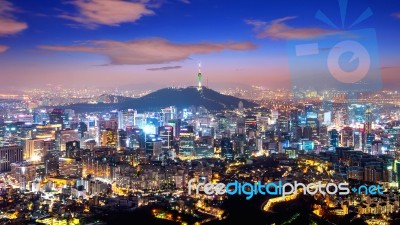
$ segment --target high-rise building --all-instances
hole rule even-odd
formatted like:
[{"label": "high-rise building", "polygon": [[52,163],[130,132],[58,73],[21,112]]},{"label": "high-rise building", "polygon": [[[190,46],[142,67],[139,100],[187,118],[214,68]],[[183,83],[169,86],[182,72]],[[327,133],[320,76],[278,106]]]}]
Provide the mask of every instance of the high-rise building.
[{"label": "high-rise building", "polygon": [[117,131],[113,129],[107,128],[107,129],[102,131],[101,138],[101,145],[103,146],[112,147],[116,148],[118,144],[118,138]]},{"label": "high-rise building", "polygon": [[33,113],[33,119],[35,124],[44,125],[48,124],[50,120],[49,118],[49,114],[44,109],[40,109],[39,111],[39,109]]},{"label": "high-rise building", "polygon": [[384,154],[382,147],[382,141],[378,140],[376,140],[372,142],[371,150],[371,154],[374,155],[380,155]]},{"label": "high-rise building", "polygon": [[394,161],[393,170],[394,174],[394,178],[397,184],[397,187],[400,188],[400,161],[396,160]]},{"label": "high-rise building", "polygon": [[277,127],[279,132],[288,132],[289,130],[289,121],[288,119],[285,115],[281,114],[278,116],[277,123]]},{"label": "high-rise building", "polygon": [[244,134],[246,133],[245,126],[246,128],[245,123],[245,118],[238,118],[236,122],[236,129],[235,133],[240,134]]},{"label": "high-rise building", "polygon": [[321,145],[324,146],[328,145],[329,140],[327,127],[326,125],[322,125],[321,127],[320,125],[319,132],[319,140]]},{"label": "high-rise building", "polygon": [[55,150],[56,148],[55,140],[47,139],[48,140],[44,140],[43,147],[44,145],[44,155],[45,155],[50,151]]},{"label": "high-rise building", "polygon": [[63,119],[63,126],[67,128],[70,128],[71,127],[71,123],[74,122],[71,120],[75,119],[75,111],[71,109],[65,109],[64,108],[62,117]]},{"label": "high-rise building", "polygon": [[371,154],[373,141],[375,140],[375,134],[369,133],[367,135],[366,133],[365,144],[364,151],[367,153]]},{"label": "high-rise building", "polygon": [[66,149],[66,143],[72,141],[78,141],[80,140],[78,132],[75,130],[68,129],[66,130],[61,130],[60,133],[60,149],[61,151],[65,151]]},{"label": "high-rise building", "polygon": [[155,135],[151,134],[152,135],[147,135],[146,140],[146,155],[155,159],[158,159],[162,152],[162,140]]},{"label": "high-rise building", "polygon": [[163,109],[161,109],[162,113],[161,116],[161,120],[162,120],[164,125],[168,124],[171,121],[177,119],[177,111],[176,107],[172,106],[168,107]]},{"label": "high-rise building", "polygon": [[11,170],[10,164],[12,163],[21,162],[23,159],[23,147],[19,146],[7,146],[5,147],[0,147],[0,173],[7,172]]},{"label": "high-rise building", "polygon": [[118,132],[118,147],[119,149],[124,148],[126,148],[128,146],[127,133],[125,130],[119,129]]},{"label": "high-rise building", "polygon": [[[244,155],[248,153],[248,149],[246,145],[246,138],[244,134],[236,134],[232,136],[232,141],[234,142],[233,149],[234,154],[237,154]],[[220,142],[216,142],[216,143],[220,145]],[[273,133],[272,136],[274,136]],[[229,137],[224,137],[227,138]]]},{"label": "high-rise building", "polygon": [[[293,140],[297,140],[296,141],[302,138],[303,136],[303,127],[299,126],[297,126],[293,128]],[[268,139],[268,137],[266,137],[268,141],[268,142],[272,142],[273,140],[273,134],[271,139]]]},{"label": "high-rise building", "polygon": [[234,156],[233,151],[233,141],[229,138],[222,138],[220,146],[221,148],[221,156],[226,159],[231,160],[233,160]]},{"label": "high-rise building", "polygon": [[370,108],[367,108],[365,113],[365,117],[364,130],[365,134],[368,134],[372,132],[372,112]]},{"label": "high-rise building", "polygon": [[49,115],[50,124],[59,124],[63,125],[63,110],[61,109],[53,109],[51,113]]},{"label": "high-rise building", "polygon": [[337,147],[339,146],[339,133],[336,129],[332,129],[334,130],[329,131],[329,140],[330,146]]},{"label": "high-rise building", "polygon": [[80,142],[78,141],[70,141],[66,143],[66,156],[69,158],[75,158],[77,155],[77,151],[79,151],[80,147]]},{"label": "high-rise building", "polygon": [[[41,179],[44,178],[45,174],[45,167],[43,163],[33,162],[27,161],[29,162],[23,162],[13,163],[9,166],[11,166],[11,173],[12,177],[16,179],[19,183],[20,189],[25,190],[30,182],[34,181],[37,178]],[[30,189],[30,187],[27,188]]]},{"label": "high-rise building", "polygon": [[244,123],[245,122],[244,126],[245,124],[245,129],[247,133],[250,131],[256,131],[257,129],[257,117],[255,116],[247,116],[246,115]]},{"label": "high-rise building", "polygon": [[[62,152],[61,152],[57,150],[55,150],[48,152],[44,157],[45,170],[45,174],[49,176],[58,176],[59,163],[59,159],[61,156]],[[67,153],[69,152],[67,148]]]},{"label": "high-rise building", "polygon": [[144,129],[144,128],[146,124],[146,114],[141,113],[137,113],[139,114],[136,114],[135,119],[135,127],[142,129]]},{"label": "high-rise building", "polygon": [[60,176],[69,177],[82,177],[82,162],[80,158],[75,159],[71,158],[59,158],[59,174]]},{"label": "high-rise building", "polygon": [[96,127],[98,127],[98,120],[97,116],[93,115],[89,115],[88,117],[87,115],[85,122],[87,125],[87,129],[92,129]]},{"label": "high-rise building", "polygon": [[314,104],[305,104],[304,106],[304,110],[306,119],[310,119],[317,118],[318,115],[317,114],[313,105]]},{"label": "high-rise building", "polygon": [[311,140],[313,139],[313,128],[310,126],[307,126],[303,127],[302,137],[306,139]]},{"label": "high-rise building", "polygon": [[88,127],[86,123],[82,122],[79,122],[78,127],[78,133],[79,133],[81,138],[84,137],[85,132],[89,131],[88,130]]},{"label": "high-rise building", "polygon": [[174,140],[174,136],[173,127],[171,126],[160,126],[158,130],[158,134],[162,141],[162,147],[164,148],[168,148],[168,149],[172,147],[172,141]]},{"label": "high-rise building", "polygon": [[194,142],[195,136],[193,131],[193,127],[189,126],[185,127],[182,127],[180,131],[179,140],[179,155],[186,156],[192,156],[195,154],[194,147]]},{"label": "high-rise building", "polygon": [[270,116],[271,120],[270,120],[269,124],[275,124],[277,120],[279,115],[279,111],[277,110],[271,110],[270,112]]},{"label": "high-rise building", "polygon": [[40,161],[44,155],[45,154],[44,149],[44,140],[42,139],[29,139],[25,141],[24,158],[25,160]]},{"label": "high-rise building", "polygon": [[354,135],[353,128],[349,127],[344,127],[340,132],[340,143],[341,147],[354,147]]},{"label": "high-rise building", "polygon": [[146,139],[144,131],[141,129],[140,129],[135,128],[131,130],[129,136],[129,147],[133,149],[133,150],[140,149],[144,149],[145,147],[145,143]]},{"label": "high-rise building", "polygon": [[100,131],[102,131],[108,129],[117,130],[118,128],[118,122],[116,118],[111,118],[109,119],[103,119],[99,120],[99,127]]},{"label": "high-rise building", "polygon": [[306,121],[306,127],[310,127],[311,129],[311,139],[309,140],[314,140],[318,139],[319,135],[319,128],[320,124],[318,119],[316,118],[307,118]]},{"label": "high-rise building", "polygon": [[354,132],[354,149],[357,150],[362,150],[363,142],[363,133],[358,129],[357,128]]},{"label": "high-rise building", "polygon": [[126,110],[128,111],[119,111],[118,114],[118,128],[124,130],[126,130],[126,127],[131,126],[132,128],[135,124],[135,119],[137,112],[138,111],[131,109]]},{"label": "high-rise building", "polygon": [[323,114],[323,124],[328,126],[331,125],[332,121],[332,112],[330,111],[326,112]]}]

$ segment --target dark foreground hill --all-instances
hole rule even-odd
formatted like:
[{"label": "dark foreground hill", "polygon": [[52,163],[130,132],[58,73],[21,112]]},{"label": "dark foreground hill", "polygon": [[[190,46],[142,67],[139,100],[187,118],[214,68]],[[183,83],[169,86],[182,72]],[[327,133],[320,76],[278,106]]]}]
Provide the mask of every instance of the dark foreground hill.
[{"label": "dark foreground hill", "polygon": [[245,108],[255,107],[257,104],[253,102],[231,96],[221,94],[213,90],[203,87],[200,91],[195,87],[188,87],[186,88],[167,88],[161,89],[139,98],[125,98],[117,103],[113,103],[107,104],[103,103],[93,104],[75,104],[62,107],[65,108],[69,108],[73,109],[77,112],[84,112],[103,111],[117,109],[126,109],[131,108],[140,111],[158,110],[165,107],[171,106],[175,106],[179,108],[183,108],[193,106],[203,106],[209,110],[220,110],[237,108],[241,100]]}]

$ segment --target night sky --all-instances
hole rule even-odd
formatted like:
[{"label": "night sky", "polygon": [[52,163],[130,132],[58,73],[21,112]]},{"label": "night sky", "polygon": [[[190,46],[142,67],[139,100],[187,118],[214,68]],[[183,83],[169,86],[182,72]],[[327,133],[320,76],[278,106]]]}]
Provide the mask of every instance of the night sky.
[{"label": "night sky", "polygon": [[[258,85],[269,87],[291,87],[287,47],[287,42],[298,39],[318,39],[337,31],[372,28],[376,30],[380,64],[384,88],[400,88],[400,43],[400,2],[396,0],[348,0],[346,14],[341,15],[338,0],[310,0],[304,1],[282,0],[270,1],[194,0],[134,1],[112,0],[0,0],[0,88],[11,90],[36,87],[43,87],[47,84],[60,85],[67,87],[85,87],[156,88],[177,85],[196,85],[197,66],[201,63],[204,77],[212,88]],[[350,28],[350,26],[369,7],[374,14]],[[315,18],[318,9],[332,21],[331,25]]]}]

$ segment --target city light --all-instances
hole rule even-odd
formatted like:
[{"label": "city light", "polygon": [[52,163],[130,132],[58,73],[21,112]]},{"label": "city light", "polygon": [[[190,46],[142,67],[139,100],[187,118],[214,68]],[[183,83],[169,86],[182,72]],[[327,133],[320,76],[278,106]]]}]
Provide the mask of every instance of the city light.
[{"label": "city light", "polygon": [[98,225],[111,224],[178,224],[183,225],[218,224],[335,225],[374,224],[385,225],[400,224],[400,82],[399,73],[400,2],[330,0],[324,1],[229,1],[69,0],[66,5],[63,1],[22,1],[0,0],[0,192],[0,224]]}]

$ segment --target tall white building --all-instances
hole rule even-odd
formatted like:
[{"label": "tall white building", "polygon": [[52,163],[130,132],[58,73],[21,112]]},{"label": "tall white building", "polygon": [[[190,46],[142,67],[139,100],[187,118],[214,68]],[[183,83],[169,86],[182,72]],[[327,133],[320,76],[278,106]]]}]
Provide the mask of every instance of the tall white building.
[{"label": "tall white building", "polygon": [[162,117],[163,125],[166,125],[169,121],[177,118],[177,111],[176,107],[172,106],[162,109]]},{"label": "tall white building", "polygon": [[128,109],[127,111],[119,111],[118,114],[118,128],[121,129],[125,130],[127,128],[125,127],[131,126],[132,128],[135,124],[135,118],[137,114],[137,111],[132,109]]}]

